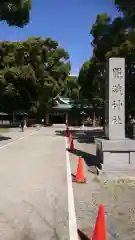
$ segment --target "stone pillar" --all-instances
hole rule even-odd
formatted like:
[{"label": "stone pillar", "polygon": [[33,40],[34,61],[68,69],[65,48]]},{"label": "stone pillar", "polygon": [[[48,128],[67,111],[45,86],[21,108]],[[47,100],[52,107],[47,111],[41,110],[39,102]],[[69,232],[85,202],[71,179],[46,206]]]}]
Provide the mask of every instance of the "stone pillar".
[{"label": "stone pillar", "polygon": [[108,64],[106,84],[105,119],[105,138],[99,138],[95,139],[96,147],[96,152],[97,158],[100,163],[104,164],[104,171],[108,172],[109,171],[114,171],[118,170],[122,172],[135,169],[135,141],[125,138],[125,58],[110,58]]},{"label": "stone pillar", "polygon": [[105,111],[106,109],[105,118],[106,122],[105,129],[105,137],[111,140],[117,140],[124,139],[125,137],[125,59],[123,58],[110,58],[108,64],[107,73],[108,71],[108,76],[106,80],[106,101]]}]

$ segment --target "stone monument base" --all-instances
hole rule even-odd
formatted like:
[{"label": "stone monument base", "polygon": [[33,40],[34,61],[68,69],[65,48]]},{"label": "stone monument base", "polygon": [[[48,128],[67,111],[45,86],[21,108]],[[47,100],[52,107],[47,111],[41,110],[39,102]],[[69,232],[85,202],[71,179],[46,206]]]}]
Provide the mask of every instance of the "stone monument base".
[{"label": "stone monument base", "polygon": [[128,139],[126,138],[123,140],[109,140],[100,138],[96,138],[98,139],[95,139],[96,147],[96,154],[99,161],[99,163],[103,164],[103,168],[104,170],[113,171],[118,171],[135,170],[135,140]]}]

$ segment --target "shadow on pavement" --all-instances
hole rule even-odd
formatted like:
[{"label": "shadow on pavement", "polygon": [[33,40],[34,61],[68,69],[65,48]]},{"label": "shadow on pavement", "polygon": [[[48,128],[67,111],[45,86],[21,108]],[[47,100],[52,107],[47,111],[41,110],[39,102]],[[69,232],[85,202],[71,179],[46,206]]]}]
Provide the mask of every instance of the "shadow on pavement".
[{"label": "shadow on pavement", "polygon": [[[79,240],[91,240],[92,238],[93,229],[90,227],[89,228],[83,229],[82,230],[78,229],[77,230],[79,238]],[[115,235],[115,237],[112,235],[107,231],[106,233],[107,237],[107,239],[114,240],[119,239],[119,237],[116,237]]]},{"label": "shadow on pavement", "polygon": [[71,177],[74,178],[76,177],[76,174],[71,173]]},{"label": "shadow on pavement", "polygon": [[2,135],[0,135],[0,141],[3,141],[11,139],[11,137],[7,137]]},{"label": "shadow on pavement", "polygon": [[92,234],[91,233],[90,231],[89,235],[90,237],[87,236],[84,232],[79,229],[77,229],[78,235],[80,240],[90,240],[92,238],[90,238]]},{"label": "shadow on pavement", "polygon": [[[80,143],[94,143],[95,136],[96,137],[103,137],[104,135],[104,131],[99,129],[89,129],[87,130],[71,130],[71,133],[74,139],[75,139]],[[65,130],[57,130],[56,133],[56,135],[62,136],[66,136]]]},{"label": "shadow on pavement", "polygon": [[[83,151],[82,150],[74,149],[75,150],[71,153],[77,156],[82,156],[82,157],[89,168],[91,166],[97,166],[100,170],[102,167],[102,165],[100,164],[98,159],[97,156],[94,155]],[[67,150],[70,152],[70,151],[68,148]]]}]

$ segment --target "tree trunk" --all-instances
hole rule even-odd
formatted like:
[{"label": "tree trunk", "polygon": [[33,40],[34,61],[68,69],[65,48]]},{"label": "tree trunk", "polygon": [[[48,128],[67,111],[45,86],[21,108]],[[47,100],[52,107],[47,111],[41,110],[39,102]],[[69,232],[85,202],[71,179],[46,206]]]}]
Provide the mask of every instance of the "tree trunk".
[{"label": "tree trunk", "polygon": [[50,114],[46,113],[45,118],[45,125],[49,125],[49,115]]}]

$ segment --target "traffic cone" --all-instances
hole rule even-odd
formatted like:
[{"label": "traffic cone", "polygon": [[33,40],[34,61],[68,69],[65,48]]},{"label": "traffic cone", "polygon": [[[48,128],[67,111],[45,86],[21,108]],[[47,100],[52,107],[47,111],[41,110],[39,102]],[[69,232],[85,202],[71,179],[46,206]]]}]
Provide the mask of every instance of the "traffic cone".
[{"label": "traffic cone", "polygon": [[75,177],[73,178],[73,182],[80,183],[86,183],[86,178],[84,177],[83,168],[83,160],[81,156],[80,155],[78,162],[77,172]]},{"label": "traffic cone", "polygon": [[68,141],[69,145],[71,142],[72,136],[70,131],[69,133]]},{"label": "traffic cone", "polygon": [[72,136],[71,135],[70,148],[70,152],[73,152],[74,150],[74,144]]},{"label": "traffic cone", "polygon": [[70,131],[68,127],[66,129],[66,136],[69,137],[70,133]]},{"label": "traffic cone", "polygon": [[92,240],[106,240],[106,232],[105,219],[104,210],[104,206],[102,203],[99,208],[98,215],[97,217],[95,226],[94,231],[92,238]]},{"label": "traffic cone", "polygon": [[66,129],[68,126],[68,120],[66,120]]}]

